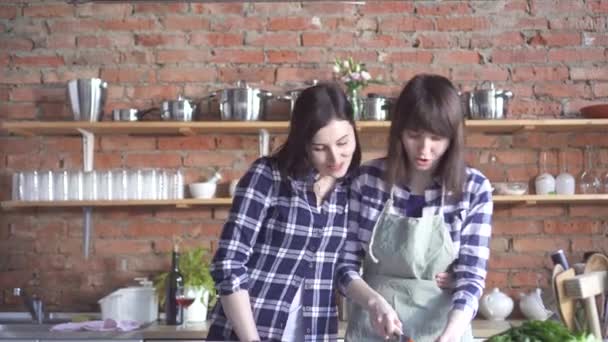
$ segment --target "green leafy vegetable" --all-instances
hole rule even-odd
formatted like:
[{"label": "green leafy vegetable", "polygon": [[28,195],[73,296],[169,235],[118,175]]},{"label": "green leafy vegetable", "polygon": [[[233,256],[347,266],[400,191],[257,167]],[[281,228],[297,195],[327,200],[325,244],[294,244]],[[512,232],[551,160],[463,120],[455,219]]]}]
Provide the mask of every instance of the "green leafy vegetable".
[{"label": "green leafy vegetable", "polygon": [[550,320],[543,321],[535,320],[524,322],[521,326],[513,327],[508,330],[493,336],[486,341],[491,342],[576,342],[602,342],[592,335],[584,332],[576,334],[571,333],[565,326],[558,322]]}]

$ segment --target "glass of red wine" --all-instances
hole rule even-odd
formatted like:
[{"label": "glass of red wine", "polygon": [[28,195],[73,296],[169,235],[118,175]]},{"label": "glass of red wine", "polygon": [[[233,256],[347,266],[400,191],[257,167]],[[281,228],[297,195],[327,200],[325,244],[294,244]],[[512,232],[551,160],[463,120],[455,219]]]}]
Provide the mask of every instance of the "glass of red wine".
[{"label": "glass of red wine", "polygon": [[175,298],[176,302],[179,307],[179,310],[181,318],[182,325],[185,326],[186,324],[186,318],[184,313],[187,308],[194,302],[195,298],[191,294],[189,290],[188,292],[184,286],[179,286],[176,290],[175,294]]}]

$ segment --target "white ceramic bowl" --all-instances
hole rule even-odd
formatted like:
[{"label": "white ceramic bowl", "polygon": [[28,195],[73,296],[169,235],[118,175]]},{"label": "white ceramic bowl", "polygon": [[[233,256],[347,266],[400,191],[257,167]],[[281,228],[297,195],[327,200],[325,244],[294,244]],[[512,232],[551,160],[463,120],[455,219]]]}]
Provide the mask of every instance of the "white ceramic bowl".
[{"label": "white ceramic bowl", "polygon": [[500,195],[523,195],[527,193],[528,189],[528,184],[524,182],[497,182],[492,184],[495,190],[495,194]]},{"label": "white ceramic bowl", "polygon": [[197,183],[193,183],[189,184],[189,190],[192,197],[195,198],[209,199],[214,197],[216,192],[217,187],[217,183],[199,182]]}]

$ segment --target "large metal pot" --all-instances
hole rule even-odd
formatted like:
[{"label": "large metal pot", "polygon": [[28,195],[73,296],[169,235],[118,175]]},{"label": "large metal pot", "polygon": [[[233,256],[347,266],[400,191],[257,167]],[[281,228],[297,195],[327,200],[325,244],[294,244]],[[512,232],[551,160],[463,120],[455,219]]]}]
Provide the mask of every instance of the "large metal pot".
[{"label": "large metal pot", "polygon": [[381,121],[388,120],[390,116],[391,102],[389,98],[372,93],[369,93],[367,97],[359,99],[362,103],[361,120]]},{"label": "large metal pot", "polygon": [[158,110],[158,108],[152,108],[145,110],[141,111],[135,108],[122,108],[118,109],[113,109],[112,114],[113,121],[138,121],[142,120],[145,115],[153,111]]},{"label": "large metal pot", "polygon": [[208,98],[209,101],[215,100],[219,102],[220,116],[221,120],[246,121],[254,121],[263,119],[268,99],[272,98],[272,93],[270,92],[249,86],[245,81],[238,81],[235,88],[224,89],[213,93]]},{"label": "large metal pot", "polygon": [[191,101],[179,96],[177,100],[170,100],[162,102],[161,120],[185,121],[191,121],[193,120],[197,105]]},{"label": "large metal pot", "polygon": [[101,121],[103,114],[102,110],[107,96],[107,82],[104,81],[98,78],[91,78],[87,79],[76,79],[68,82],[68,97],[75,121],[87,121],[92,122]]},{"label": "large metal pot", "polygon": [[499,89],[494,89],[494,83],[485,81],[481,85],[481,89],[479,89],[461,94],[466,116],[471,119],[505,119],[508,106],[508,100],[513,96],[512,92]]}]

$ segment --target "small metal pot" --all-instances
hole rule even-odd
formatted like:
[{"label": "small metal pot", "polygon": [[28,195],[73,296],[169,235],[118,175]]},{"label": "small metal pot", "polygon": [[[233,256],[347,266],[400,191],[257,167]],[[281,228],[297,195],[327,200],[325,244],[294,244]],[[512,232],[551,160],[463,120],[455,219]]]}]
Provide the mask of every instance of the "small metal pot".
[{"label": "small metal pot", "polygon": [[180,95],[177,100],[169,100],[162,103],[161,120],[184,121],[192,121],[194,118],[197,105],[192,102],[192,101],[185,99]]},{"label": "small metal pot", "polygon": [[[302,89],[297,89],[286,91],[286,95],[280,96],[277,97],[278,100],[289,101],[290,101],[290,113],[293,112],[294,107],[298,97],[306,88],[300,88]],[[316,85],[318,84],[318,80],[313,80],[310,82],[306,82],[312,86]]]},{"label": "small metal pot", "polygon": [[209,100],[215,99],[219,102],[220,116],[221,120],[246,121],[255,121],[263,118],[267,106],[266,101],[272,97],[272,93],[261,89],[250,87],[245,81],[239,81],[235,88],[221,90],[210,95]]},{"label": "small metal pot", "polygon": [[390,110],[392,105],[392,101],[389,98],[375,94],[371,93],[367,97],[359,99],[362,103],[361,120],[380,121],[388,120],[390,116]]},{"label": "small metal pot", "polygon": [[498,89],[494,89],[494,83],[485,81],[481,85],[481,87],[490,87],[487,89],[479,89],[461,94],[466,116],[471,119],[505,119],[508,106],[508,100],[513,97],[513,92]]},{"label": "small metal pot", "polygon": [[121,109],[113,109],[112,114],[113,121],[130,121],[130,122],[142,120],[145,115],[159,108],[152,108],[145,110],[141,111],[137,109],[133,108],[123,108]]}]

